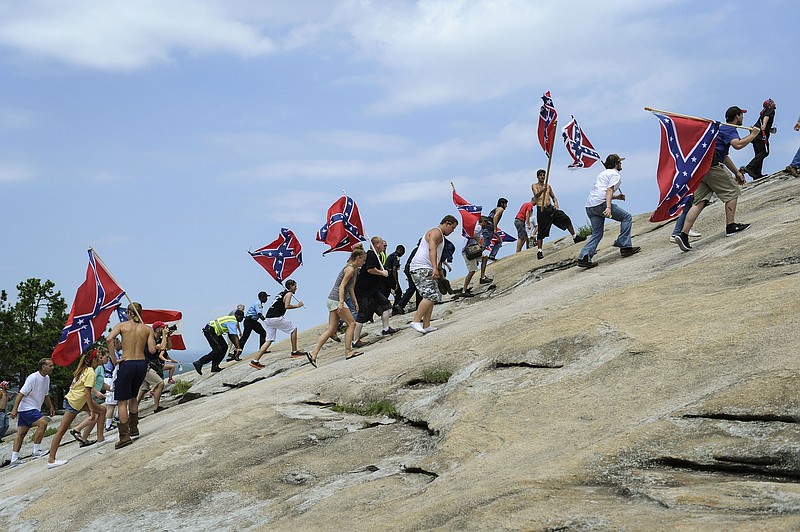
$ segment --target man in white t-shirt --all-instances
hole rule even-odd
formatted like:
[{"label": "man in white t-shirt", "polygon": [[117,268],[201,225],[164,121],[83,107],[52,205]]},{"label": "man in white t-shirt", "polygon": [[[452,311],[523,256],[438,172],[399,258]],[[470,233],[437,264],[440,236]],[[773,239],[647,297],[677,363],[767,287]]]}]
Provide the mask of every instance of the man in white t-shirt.
[{"label": "man in white t-shirt", "polygon": [[22,464],[19,455],[23,441],[30,427],[36,428],[33,440],[33,450],[32,455],[34,459],[47,455],[49,451],[42,451],[40,446],[47,427],[47,421],[40,412],[42,405],[45,401],[49,408],[50,416],[55,416],[54,406],[49,395],[50,381],[49,375],[53,370],[54,365],[51,359],[44,358],[39,361],[39,370],[28,376],[16,397],[14,405],[9,415],[13,419],[18,417],[16,437],[13,446],[10,466],[15,467]]},{"label": "man in white t-shirt", "polygon": [[632,216],[625,210],[612,203],[614,199],[625,201],[625,195],[620,191],[622,163],[624,159],[615,154],[610,154],[604,162],[605,170],[599,174],[594,185],[590,191],[585,207],[588,216],[592,227],[592,233],[587,242],[579,254],[577,265],[584,268],[592,268],[597,265],[591,260],[596,252],[597,247],[603,236],[605,219],[609,218],[621,222],[620,233],[613,246],[620,248],[621,257],[628,257],[639,252],[641,248],[637,246],[632,246],[631,237]]}]

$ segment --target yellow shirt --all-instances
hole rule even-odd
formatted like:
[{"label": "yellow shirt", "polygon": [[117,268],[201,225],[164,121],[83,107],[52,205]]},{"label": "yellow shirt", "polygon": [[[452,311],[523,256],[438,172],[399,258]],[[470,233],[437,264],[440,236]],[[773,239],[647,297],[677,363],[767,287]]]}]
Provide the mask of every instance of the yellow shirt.
[{"label": "yellow shirt", "polygon": [[66,398],[72,408],[76,410],[81,410],[86,403],[87,399],[86,392],[86,388],[94,388],[95,380],[95,371],[91,367],[87,367],[70,389],[66,396]]}]

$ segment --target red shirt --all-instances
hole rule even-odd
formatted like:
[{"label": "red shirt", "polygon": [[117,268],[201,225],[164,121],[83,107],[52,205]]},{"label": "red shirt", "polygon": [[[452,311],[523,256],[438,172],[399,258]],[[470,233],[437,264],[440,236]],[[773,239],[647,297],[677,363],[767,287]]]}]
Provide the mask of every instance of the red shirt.
[{"label": "red shirt", "polygon": [[523,203],[519,211],[516,215],[515,218],[520,220],[524,222],[526,218],[527,213],[532,211],[532,202]]}]

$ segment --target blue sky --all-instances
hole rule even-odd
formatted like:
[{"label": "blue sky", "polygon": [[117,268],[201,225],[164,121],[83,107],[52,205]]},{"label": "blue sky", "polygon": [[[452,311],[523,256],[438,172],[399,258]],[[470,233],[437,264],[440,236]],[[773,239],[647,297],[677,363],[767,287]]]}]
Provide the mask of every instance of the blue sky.
[{"label": "blue sky", "polygon": [[[184,314],[184,335],[190,350],[206,351],[201,326],[240,303],[250,304],[260,289],[276,295],[280,287],[245,253],[275,239],[281,227],[290,227],[302,242],[305,265],[294,274],[305,308],[287,315],[303,329],[326,321],[325,297],[346,254],[320,255],[327,248],[313,239],[330,205],[346,190],[358,203],[367,232],[410,249],[422,233],[448,213],[455,214],[449,182],[454,180],[461,195],[489,211],[500,195],[510,199],[508,219],[500,226],[513,231],[513,217],[546,159],[535,137],[541,93],[550,89],[562,127],[573,114],[602,156],[614,151],[626,157],[623,178],[626,208],[634,214],[653,210],[657,203],[658,122],[643,106],[720,119],[730,104],[747,108],[746,125],[753,122],[766,97],[777,102],[776,125],[765,173],[785,168],[800,143],[800,135],[791,129],[800,114],[794,39],[800,9],[795,2],[589,1],[260,1],[0,1],[0,219],[3,223],[0,286],[15,296],[15,284],[31,276],[53,280],[70,304],[85,274],[87,246],[94,247],[129,294],[148,308],[180,309]],[[564,144],[557,141],[550,178],[561,204],[577,226],[587,223],[582,206],[599,166],[570,173]],[[753,154],[750,146],[732,156],[737,164],[745,164]],[[466,273],[457,257],[455,275]]]}]

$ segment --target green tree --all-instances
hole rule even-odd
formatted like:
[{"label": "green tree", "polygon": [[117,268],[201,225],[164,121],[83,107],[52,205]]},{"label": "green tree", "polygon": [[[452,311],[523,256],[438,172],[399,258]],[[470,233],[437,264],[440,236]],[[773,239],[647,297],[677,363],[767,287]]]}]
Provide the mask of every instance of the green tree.
[{"label": "green tree", "polygon": [[[21,385],[27,375],[38,369],[38,361],[42,358],[50,356],[57,343],[59,335],[67,320],[67,305],[60,292],[55,290],[55,284],[49,280],[43,281],[36,278],[31,278],[18,284],[16,288],[18,293],[16,303],[10,304],[5,290],[0,292],[0,374]],[[60,401],[64,389],[69,386],[72,377],[70,369],[57,367],[51,376],[51,384],[54,388],[56,399]]]}]

